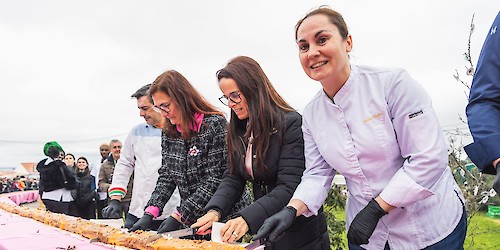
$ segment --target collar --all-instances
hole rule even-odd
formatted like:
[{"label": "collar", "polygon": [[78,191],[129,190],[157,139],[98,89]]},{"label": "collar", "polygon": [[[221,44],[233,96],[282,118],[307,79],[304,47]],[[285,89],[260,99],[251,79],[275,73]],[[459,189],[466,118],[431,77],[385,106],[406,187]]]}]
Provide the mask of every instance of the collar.
[{"label": "collar", "polygon": [[[202,121],[204,117],[204,114],[200,113],[196,113],[195,112],[194,117],[192,124],[189,125],[190,129],[196,132],[199,132],[201,127]],[[182,133],[182,128],[178,125],[176,125],[176,128],[178,132]]]}]

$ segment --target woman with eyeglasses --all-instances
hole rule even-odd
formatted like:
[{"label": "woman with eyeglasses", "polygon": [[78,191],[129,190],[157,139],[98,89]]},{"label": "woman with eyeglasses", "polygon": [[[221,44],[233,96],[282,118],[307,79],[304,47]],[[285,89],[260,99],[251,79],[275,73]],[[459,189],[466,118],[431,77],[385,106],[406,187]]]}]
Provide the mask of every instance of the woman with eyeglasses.
[{"label": "woman with eyeglasses", "polygon": [[[170,70],[161,74],[153,83],[149,91],[153,99],[155,109],[167,118],[162,134],[162,165],[159,170],[159,175],[155,189],[146,205],[144,215],[133,226],[129,231],[144,230],[150,227],[153,218],[157,217],[162,213],[162,209],[170,198],[177,186],[181,199],[178,209],[163,221],[157,231],[162,232],[167,232],[191,226],[204,213],[203,209],[216,190],[222,180],[222,176],[226,168],[226,158],[227,152],[225,143],[226,129],[227,122],[222,113],[209,103],[202,96],[189,82],[186,78],[177,71]],[[226,214],[231,219],[231,215],[245,207],[250,203],[250,197],[248,192],[241,192],[233,209]]]},{"label": "woman with eyeglasses", "polygon": [[[238,198],[245,190],[247,181],[252,183],[254,199],[252,204],[239,212],[239,216],[226,222],[221,231],[223,241],[231,243],[238,240],[247,233],[255,234],[265,219],[282,210],[286,205],[300,181],[305,166],[303,137],[301,129],[302,122],[301,117],[276,91],[258,63],[249,57],[239,56],[229,61],[227,65],[216,73],[223,96],[219,100],[231,108],[231,116],[228,131],[227,142],[229,166],[222,182],[214,196],[210,200],[205,208],[206,214],[197,221],[192,227],[200,227],[199,232],[206,231],[216,222],[233,208]],[[282,238],[278,241],[265,247],[267,249],[330,249],[325,216],[321,210],[316,216],[298,218]]]},{"label": "woman with eyeglasses", "polygon": [[295,34],[299,58],[305,73],[312,79],[321,83],[322,88],[303,110],[303,130],[304,136],[306,163],[307,167],[300,183],[286,209],[267,219],[255,237],[269,236],[269,240],[276,240],[285,229],[302,215],[310,216],[316,214],[325,200],[337,170],[345,177],[349,193],[346,210],[348,249],[462,249],[467,229],[464,198],[448,166],[448,157],[446,141],[432,106],[431,100],[423,88],[405,70],[350,64],[349,57],[353,44],[353,39],[341,14],[323,5],[299,20],[295,28]]}]

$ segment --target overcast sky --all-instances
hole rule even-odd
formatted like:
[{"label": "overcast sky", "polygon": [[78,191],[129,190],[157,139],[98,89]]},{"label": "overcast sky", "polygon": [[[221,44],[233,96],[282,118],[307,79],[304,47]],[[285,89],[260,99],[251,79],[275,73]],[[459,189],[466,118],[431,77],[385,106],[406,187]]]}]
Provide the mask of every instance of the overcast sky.
[{"label": "overcast sky", "polygon": [[353,37],[352,63],[404,68],[423,85],[432,97],[435,109],[444,129],[467,128],[459,121],[459,115],[463,116],[466,103],[465,90],[453,77],[456,68],[467,82],[464,54],[466,50],[471,18],[475,12],[475,30],[470,44],[474,65],[487,32],[500,8],[500,0],[446,0],[392,1],[388,0],[288,1],[255,0],[249,1],[228,0],[196,1],[92,1],[1,0],[0,8],[0,167],[16,167],[21,162],[37,162],[44,157],[42,150],[45,141],[57,140],[66,151],[93,161],[98,160],[98,146],[114,138],[123,140],[134,125],[143,122],[130,95],[143,85],[151,82],[166,69],[174,69],[182,73],[209,101],[227,111],[216,99],[221,95],[214,73],[230,59],[239,55],[246,55],[256,59],[283,97],[300,111],[320,88],[320,84],[308,78],[301,68],[294,38],[294,23],[313,8],[325,3],[343,14]]}]

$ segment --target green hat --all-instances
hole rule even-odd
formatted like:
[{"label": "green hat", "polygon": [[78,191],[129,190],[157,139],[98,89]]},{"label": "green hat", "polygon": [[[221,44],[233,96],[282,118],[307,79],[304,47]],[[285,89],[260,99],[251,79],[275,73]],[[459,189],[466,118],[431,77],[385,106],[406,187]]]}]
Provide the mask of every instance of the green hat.
[{"label": "green hat", "polygon": [[55,141],[50,141],[52,142],[47,142],[44,146],[44,153],[47,157],[48,156],[48,152],[50,147],[55,147],[61,151],[63,151],[62,147]]}]

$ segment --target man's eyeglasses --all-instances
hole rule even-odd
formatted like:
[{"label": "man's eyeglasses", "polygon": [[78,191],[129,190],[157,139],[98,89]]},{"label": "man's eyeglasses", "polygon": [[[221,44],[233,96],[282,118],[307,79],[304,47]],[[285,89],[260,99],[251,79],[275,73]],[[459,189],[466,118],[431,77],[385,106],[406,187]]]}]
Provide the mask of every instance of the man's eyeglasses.
[{"label": "man's eyeglasses", "polygon": [[119,145],[116,145],[111,148],[117,149],[116,148],[120,149],[123,147]]},{"label": "man's eyeglasses", "polygon": [[162,112],[169,113],[171,111],[170,108],[171,103],[163,103],[157,106],[155,105],[154,104],[153,108],[155,111],[160,113]]},{"label": "man's eyeglasses", "polygon": [[237,104],[241,102],[241,97],[239,92],[231,92],[228,97],[224,96],[219,97],[219,101],[223,104],[227,106],[229,106],[229,101],[233,102],[233,103]]}]

